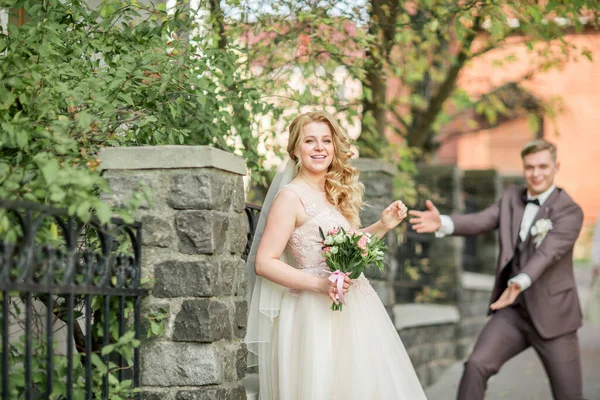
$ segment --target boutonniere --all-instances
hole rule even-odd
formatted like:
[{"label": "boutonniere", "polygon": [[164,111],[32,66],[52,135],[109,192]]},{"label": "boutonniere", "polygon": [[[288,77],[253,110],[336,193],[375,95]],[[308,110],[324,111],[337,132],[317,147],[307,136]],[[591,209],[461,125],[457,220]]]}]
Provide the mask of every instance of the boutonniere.
[{"label": "boutonniere", "polygon": [[535,237],[534,242],[537,249],[541,244],[546,236],[552,229],[553,225],[550,219],[539,219],[531,229],[531,234]]}]

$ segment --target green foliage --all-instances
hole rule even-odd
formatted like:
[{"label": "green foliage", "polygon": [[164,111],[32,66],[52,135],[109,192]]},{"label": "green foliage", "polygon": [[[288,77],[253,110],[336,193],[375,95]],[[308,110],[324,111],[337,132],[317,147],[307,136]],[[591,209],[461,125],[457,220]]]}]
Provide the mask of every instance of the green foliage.
[{"label": "green foliage", "polygon": [[92,9],[82,0],[49,0],[45,1],[1,0],[0,7],[12,10],[22,6],[27,14],[26,23],[19,27],[11,25],[0,36],[0,199],[25,199],[61,206],[85,219],[93,212],[106,222],[111,212],[99,199],[98,193],[109,189],[99,173],[98,152],[101,147],[178,144],[214,146],[244,155],[251,170],[261,169],[256,147],[267,138],[255,135],[254,126],[265,115],[278,116],[276,108],[264,101],[261,93],[246,76],[240,60],[240,54],[233,46],[221,50],[186,32],[196,32],[194,23],[181,8],[169,16],[163,7],[145,7],[134,1],[105,0],[98,9]]},{"label": "green foliage", "polygon": [[[94,348],[89,361],[92,365],[91,386],[95,396],[101,399],[103,378],[108,377],[109,399],[114,400],[130,398],[139,390],[132,387],[132,379],[118,380],[119,371],[127,376],[132,373],[133,357],[134,349],[140,346],[140,341],[136,339],[130,325],[133,313],[133,301],[126,301],[123,317],[129,320],[127,331],[120,337],[116,317],[119,311],[119,298],[110,298],[109,313],[110,323],[109,336],[109,345],[103,347],[103,312],[104,306],[102,297],[92,297],[92,314],[100,317],[92,323],[92,344]],[[52,378],[53,393],[49,394],[44,393],[48,378],[46,371],[48,346],[46,339],[43,321],[46,317],[33,309],[32,318],[32,336],[31,349],[32,353],[30,369],[34,389],[44,394],[44,398],[53,399],[64,399],[66,395],[68,363],[66,354],[58,351],[54,342],[50,348],[53,355],[54,371]],[[21,335],[16,341],[14,335],[9,339],[9,397],[16,399],[23,398],[25,387],[25,336]],[[75,339],[77,349],[74,352],[73,358],[72,387],[74,399],[86,399],[85,367],[87,362],[81,344]],[[17,324],[22,326],[24,322],[24,303],[14,295],[11,299],[9,325]],[[58,296],[55,301],[54,313],[57,319],[65,319],[64,310],[64,297]],[[83,310],[84,297],[75,297],[74,302],[76,309]],[[116,362],[117,356],[122,356],[126,364],[125,369],[121,370]],[[75,313],[75,318],[81,318],[84,312],[80,311]],[[43,302],[45,297],[33,297]],[[54,335],[65,332],[64,328]]]},{"label": "green foliage", "polygon": [[[360,153],[372,157],[387,157],[396,162],[395,151],[389,152],[386,133],[394,132],[405,139],[408,146],[419,149],[418,158],[424,158],[435,149],[437,132],[463,110],[474,106],[479,100],[456,88],[456,81],[461,71],[472,61],[496,49],[507,47],[519,41],[529,47],[528,61],[532,68],[525,75],[513,77],[515,83],[530,79],[537,73],[558,67],[579,54],[591,58],[589,50],[573,46],[563,39],[569,29],[583,30],[597,27],[600,4],[594,0],[571,2],[552,0],[545,2],[515,1],[492,1],[461,2],[442,0],[399,2],[327,0],[316,2],[300,0],[283,0],[257,4],[229,2],[232,9],[239,9],[238,18],[228,20],[230,38],[245,43],[248,63],[256,68],[248,68],[266,93],[288,108],[302,110],[308,106],[328,109],[336,114],[344,127],[361,123]],[[478,113],[493,124],[506,112],[504,104],[489,97],[478,108]],[[517,61],[517,55],[510,53],[496,64],[503,69]],[[545,113],[551,113],[550,105],[544,103]],[[359,93],[348,93],[353,86]]]}]

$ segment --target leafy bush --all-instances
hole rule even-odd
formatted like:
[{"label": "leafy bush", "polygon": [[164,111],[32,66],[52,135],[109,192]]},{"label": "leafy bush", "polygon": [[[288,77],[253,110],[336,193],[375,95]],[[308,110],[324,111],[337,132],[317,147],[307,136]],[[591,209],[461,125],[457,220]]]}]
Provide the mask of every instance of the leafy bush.
[{"label": "leafy bush", "polygon": [[209,40],[185,33],[198,31],[185,8],[169,14],[161,7],[140,6],[136,1],[104,1],[98,9],[91,9],[83,0],[48,0],[44,1],[0,0],[0,7],[13,10],[23,6],[28,17],[22,26],[9,25],[8,32],[0,33],[0,199],[23,199],[69,207],[70,212],[86,219],[95,211],[102,220],[107,220],[112,211],[98,199],[98,191],[107,190],[106,183],[99,174],[97,152],[100,147],[177,144],[211,145],[246,156],[250,170],[259,169],[260,161],[256,149],[262,139],[253,135],[253,128],[261,117],[269,114],[278,115],[278,110],[262,100],[260,93],[245,76],[239,60],[240,54],[232,45],[222,49],[212,46]]}]

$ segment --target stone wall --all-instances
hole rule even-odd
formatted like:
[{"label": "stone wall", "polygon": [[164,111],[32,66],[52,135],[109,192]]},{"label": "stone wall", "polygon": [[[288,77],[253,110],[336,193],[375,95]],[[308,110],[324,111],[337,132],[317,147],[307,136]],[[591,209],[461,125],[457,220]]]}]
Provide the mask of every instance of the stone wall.
[{"label": "stone wall", "polygon": [[[464,195],[465,213],[472,213],[480,211],[491,205],[500,197],[503,190],[502,177],[494,170],[468,170],[464,172],[462,187]],[[497,231],[494,231],[472,237],[465,238],[465,250],[463,253],[463,267],[464,271],[488,274],[494,273],[498,251]]]},{"label": "stone wall", "polygon": [[[424,301],[451,304],[456,304],[459,295],[457,291],[458,285],[458,277],[462,271],[464,238],[458,237],[450,237],[442,240],[433,238],[431,234],[420,234],[413,233],[414,240],[421,240],[427,252],[426,264],[421,267],[422,271],[421,275],[427,276],[427,286],[439,292],[439,296],[423,294]],[[450,214],[463,211],[462,185],[463,175],[462,171],[453,166],[423,166],[419,166],[418,184],[426,188],[428,192],[427,196],[422,196],[417,207],[425,210],[425,199],[431,199],[442,214]]]},{"label": "stone wall", "polygon": [[[365,206],[360,215],[363,227],[371,225],[380,219],[382,211],[394,200],[393,193],[393,179],[396,169],[392,164],[377,159],[359,158],[352,161],[352,165],[360,170],[360,180],[365,186],[364,202]],[[386,243],[389,248],[386,258],[387,263],[383,274],[375,268],[368,269],[365,274],[380,297],[385,307],[391,312],[391,307],[395,302],[393,284],[397,268],[397,261],[394,255],[398,246],[398,239],[395,231],[391,231],[385,237]]]},{"label": "stone wall", "polygon": [[460,321],[457,333],[458,337],[457,346],[457,356],[461,359],[467,356],[471,349],[477,336],[487,321],[487,314],[491,292],[493,287],[494,277],[490,275],[464,272],[461,278],[461,300],[458,304],[458,308],[460,315]]},{"label": "stone wall", "polygon": [[445,370],[449,366],[458,360],[457,347],[457,335],[459,324],[459,313],[457,307],[446,305],[422,304],[404,304],[393,306],[393,313],[395,325],[416,371],[421,383],[425,387],[434,383]]},{"label": "stone wall", "polygon": [[142,278],[149,279],[150,295],[142,303],[142,315],[162,308],[167,310],[166,331],[162,336],[143,341],[141,349],[141,373],[142,399],[180,400],[221,399],[246,399],[242,381],[246,371],[247,350],[243,340],[246,330],[247,315],[245,266],[241,256],[246,244],[247,221],[244,212],[244,190],[242,178],[245,173],[245,163],[243,159],[213,148],[185,146],[149,147],[103,149],[100,154],[102,168],[112,190],[105,198],[118,205],[123,204],[144,182],[152,191],[153,205],[144,204],[136,217],[142,221]]}]

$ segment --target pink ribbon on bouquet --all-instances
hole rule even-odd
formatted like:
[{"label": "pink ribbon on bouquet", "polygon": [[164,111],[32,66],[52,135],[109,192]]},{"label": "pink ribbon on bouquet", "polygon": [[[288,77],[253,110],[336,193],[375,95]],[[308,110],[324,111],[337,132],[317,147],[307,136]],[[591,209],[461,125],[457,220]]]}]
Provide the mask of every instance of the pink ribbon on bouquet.
[{"label": "pink ribbon on bouquet", "polygon": [[343,286],[346,275],[344,272],[337,270],[333,272],[332,272],[330,276],[329,277],[329,281],[333,283],[337,283],[337,289],[336,298],[340,300],[343,304],[345,304],[343,292]]}]

